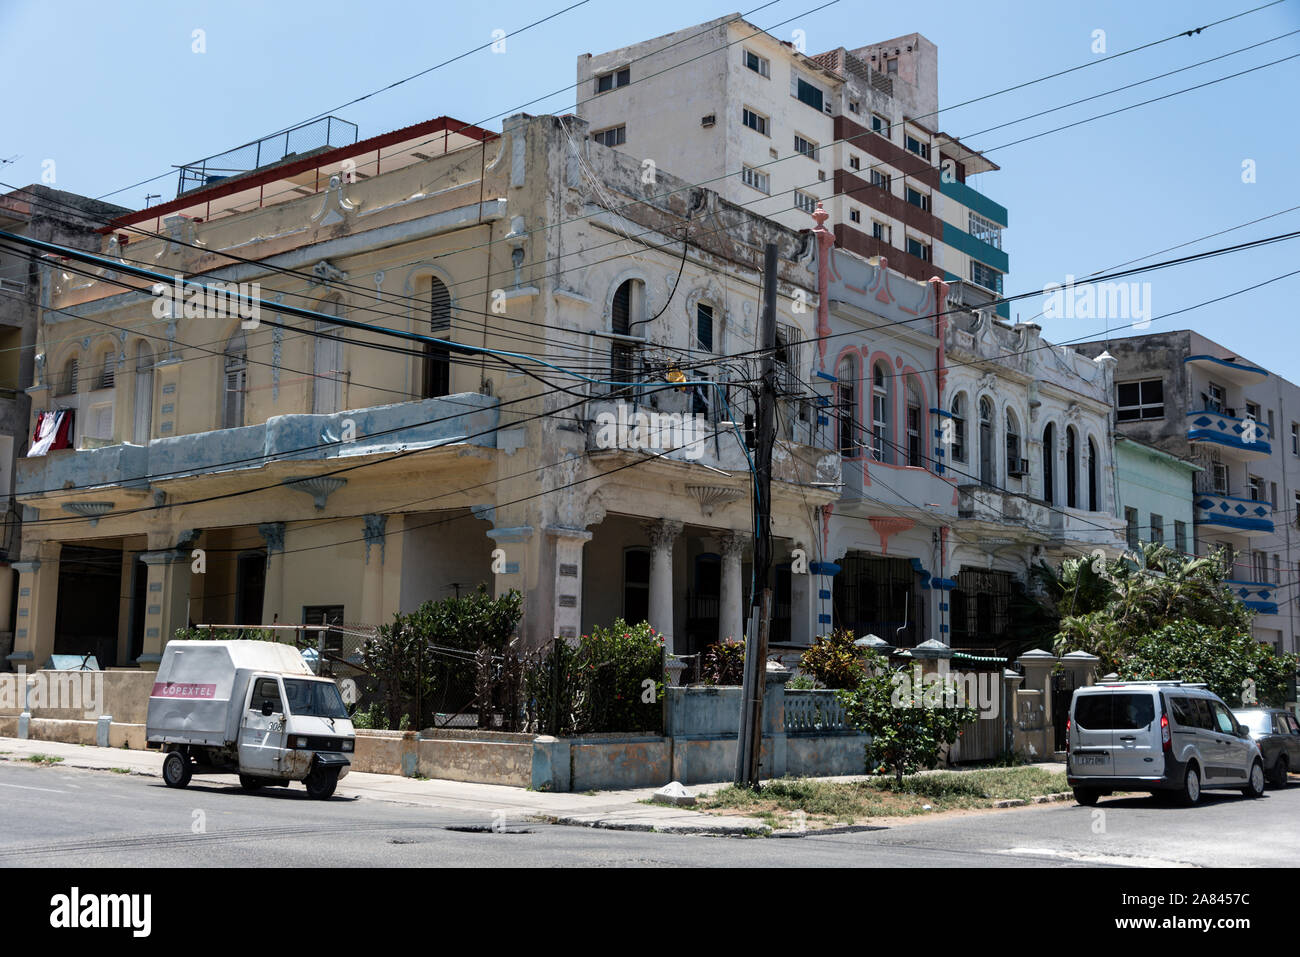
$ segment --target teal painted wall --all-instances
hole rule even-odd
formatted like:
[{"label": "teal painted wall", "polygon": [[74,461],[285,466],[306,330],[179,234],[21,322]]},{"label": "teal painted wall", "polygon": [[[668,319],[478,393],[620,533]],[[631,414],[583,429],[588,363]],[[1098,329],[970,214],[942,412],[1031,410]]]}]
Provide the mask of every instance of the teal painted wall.
[{"label": "teal painted wall", "polygon": [[1163,519],[1164,542],[1174,548],[1178,545],[1175,539],[1175,520],[1186,524],[1186,547],[1190,550],[1194,543],[1193,512],[1193,471],[1190,467],[1177,464],[1144,447],[1118,440],[1115,445],[1115,458],[1121,518],[1125,515],[1124,508],[1134,508],[1138,511],[1139,541],[1150,541],[1151,514],[1161,515]]}]

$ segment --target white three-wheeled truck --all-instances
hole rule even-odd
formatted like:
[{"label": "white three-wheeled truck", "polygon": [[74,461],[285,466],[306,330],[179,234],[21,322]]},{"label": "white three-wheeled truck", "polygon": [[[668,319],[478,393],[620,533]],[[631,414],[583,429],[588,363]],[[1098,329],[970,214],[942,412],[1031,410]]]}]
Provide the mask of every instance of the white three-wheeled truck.
[{"label": "white three-wheeled truck", "polygon": [[195,773],[237,773],[245,790],[303,780],[310,797],[324,800],[333,794],[338,780],[347,773],[356,735],[335,682],[314,676],[297,649],[289,645],[255,640],[207,641],[172,641],[166,646],[148,706],[146,734],[149,748],[164,750],[163,779],[169,787],[184,787]]}]

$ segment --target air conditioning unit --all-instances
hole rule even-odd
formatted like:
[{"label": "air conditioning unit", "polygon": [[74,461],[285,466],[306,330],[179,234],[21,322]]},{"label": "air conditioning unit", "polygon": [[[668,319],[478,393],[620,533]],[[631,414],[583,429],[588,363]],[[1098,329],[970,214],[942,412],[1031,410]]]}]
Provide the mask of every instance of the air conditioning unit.
[{"label": "air conditioning unit", "polygon": [[1025,477],[1029,472],[1029,463],[1027,459],[1019,459],[1017,467],[1012,467],[1008,474],[1013,477]]},{"label": "air conditioning unit", "polygon": [[709,114],[701,118],[701,126],[704,128],[712,128],[716,123],[716,114]]}]

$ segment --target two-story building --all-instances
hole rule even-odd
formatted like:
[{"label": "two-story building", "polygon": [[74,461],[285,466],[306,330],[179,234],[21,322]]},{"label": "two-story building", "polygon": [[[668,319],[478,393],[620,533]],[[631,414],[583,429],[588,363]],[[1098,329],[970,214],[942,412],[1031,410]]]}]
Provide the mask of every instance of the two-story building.
[{"label": "two-story building", "polygon": [[[46,358],[30,391],[34,420],[51,438],[18,468],[17,497],[26,509],[13,662],[42,665],[52,652],[95,652],[103,664],[153,664],[176,629],[191,623],[381,623],[424,602],[479,586],[525,593],[524,634],[530,642],[575,635],[614,618],[647,619],[683,654],[742,631],[751,527],[751,468],[743,428],[756,378],[757,339],[763,247],[778,245],[782,381],[807,381],[816,284],[813,240],[661,171],[651,183],[636,160],[596,143],[578,118],[508,117],[499,135],[443,117],[375,138],[343,143],[222,178],[193,163],[176,200],[105,222],[101,257],[89,260],[66,249],[45,257],[38,349]],[[779,563],[813,547],[813,510],[836,499],[839,454],[817,446],[811,401],[794,385],[783,396],[774,471],[773,526]],[[778,613],[778,629],[808,632],[812,598],[797,584]],[[165,293],[189,281],[237,293],[239,309]]]}]

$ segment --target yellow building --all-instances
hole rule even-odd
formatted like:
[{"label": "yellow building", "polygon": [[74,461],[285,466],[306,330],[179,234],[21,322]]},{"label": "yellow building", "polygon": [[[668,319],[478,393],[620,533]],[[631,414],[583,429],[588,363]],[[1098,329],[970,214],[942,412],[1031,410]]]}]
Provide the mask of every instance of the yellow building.
[{"label": "yellow building", "polygon": [[[497,135],[444,117],[368,140],[289,155],[226,179],[206,174],[230,160],[183,167],[178,199],[104,224],[103,257],[91,262],[46,251],[31,430],[72,420],[70,443],[20,460],[15,489],[25,511],[13,663],[39,667],[53,653],[96,653],[103,664],[157,663],[165,640],[189,622],[294,624],[324,619],[375,626],[426,601],[482,585],[525,593],[524,635],[532,642],[575,634],[619,616],[650,620],[683,654],[740,631],[751,515],[749,460],[739,436],[757,369],[757,341],[763,244],[779,244],[779,371],[784,384],[773,496],[777,562],[799,562],[817,540],[815,510],[835,499],[840,464],[810,391],[811,350],[796,344],[816,334],[816,242],[592,141],[581,119],[515,115]],[[806,641],[815,627],[808,575],[778,575],[778,635]],[[234,292],[198,307],[166,294],[179,277]],[[671,427],[675,449],[656,442]]]}]

